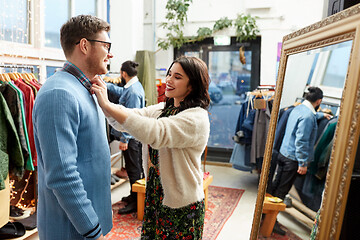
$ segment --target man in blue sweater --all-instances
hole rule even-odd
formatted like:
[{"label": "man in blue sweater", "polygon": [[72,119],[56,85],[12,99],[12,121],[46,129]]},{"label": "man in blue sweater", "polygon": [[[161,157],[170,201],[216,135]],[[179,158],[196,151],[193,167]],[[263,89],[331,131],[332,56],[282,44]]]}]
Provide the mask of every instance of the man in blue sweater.
[{"label": "man in blue sweater", "polygon": [[90,91],[91,81],[97,74],[106,74],[108,61],[113,56],[110,52],[111,43],[107,32],[111,29],[108,23],[96,17],[88,15],[81,15],[72,18],[63,25],[60,31],[61,44],[67,60],[63,68],[47,80],[38,93],[33,110],[34,135],[38,156],[38,230],[40,239],[51,240],[102,239],[112,229],[112,217],[110,183],[111,176],[110,153],[106,135],[105,117],[98,105],[96,97]]},{"label": "man in blue sweater", "polygon": [[[143,174],[142,163],[142,144],[129,134],[125,132],[119,132],[112,128],[111,133],[120,140],[119,149],[123,151],[126,170],[130,181],[130,195],[122,198],[122,199],[127,205],[123,208],[119,209],[118,214],[125,214],[137,211],[137,193],[132,191],[131,187],[137,180],[141,179]],[[117,103],[128,108],[141,108],[145,107],[145,94],[142,85],[137,77],[137,71],[138,63],[129,60],[122,63],[121,70],[121,78],[124,85],[123,87],[119,87],[112,84],[107,84],[108,92],[109,92],[119,97]]]}]

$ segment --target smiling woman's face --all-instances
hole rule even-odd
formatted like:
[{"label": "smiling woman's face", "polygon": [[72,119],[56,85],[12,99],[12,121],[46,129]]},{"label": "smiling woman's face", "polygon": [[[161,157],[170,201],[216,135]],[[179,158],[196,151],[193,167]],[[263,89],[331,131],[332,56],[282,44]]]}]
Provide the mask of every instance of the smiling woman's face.
[{"label": "smiling woman's face", "polygon": [[174,100],[174,106],[178,107],[180,103],[191,91],[191,86],[189,83],[189,78],[184,71],[180,64],[181,63],[174,63],[169,71],[169,73],[167,77],[166,78],[166,86],[165,93],[166,97],[175,99]]}]

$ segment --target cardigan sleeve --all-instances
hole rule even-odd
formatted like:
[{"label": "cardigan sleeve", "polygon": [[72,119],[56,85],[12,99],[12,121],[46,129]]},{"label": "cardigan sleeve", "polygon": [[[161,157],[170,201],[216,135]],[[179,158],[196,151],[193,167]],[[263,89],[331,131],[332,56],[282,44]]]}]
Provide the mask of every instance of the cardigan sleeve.
[{"label": "cardigan sleeve", "polygon": [[[116,107],[123,110],[123,111],[127,111],[130,114],[135,114],[141,116],[152,118],[156,118],[161,114],[161,110],[164,106],[164,103],[160,103],[158,104],[149,106],[145,108],[132,108],[132,109],[124,107],[125,106],[120,105],[116,105]],[[108,122],[115,130],[120,131],[126,131],[126,130],[123,126],[123,125],[118,122],[112,117],[106,117]]]},{"label": "cardigan sleeve", "polygon": [[80,175],[77,169],[77,136],[79,129],[80,119],[79,114],[79,103],[72,94],[64,90],[58,90],[54,91],[50,91],[42,95],[38,100],[42,110],[34,113],[34,123],[36,130],[36,136],[38,140],[41,151],[43,161],[46,186],[53,191],[61,207],[65,211],[71,222],[79,233],[87,238],[98,238],[102,232],[98,217],[92,205],[92,203],[88,198]]},{"label": "cardigan sleeve", "polygon": [[203,145],[208,141],[210,126],[208,112],[201,108],[197,107],[195,108],[187,109],[173,116],[158,119],[139,115],[134,112],[130,112],[128,118],[122,125],[127,131],[137,139],[146,144],[150,144],[154,148],[159,149],[164,147],[173,148],[184,148]]}]

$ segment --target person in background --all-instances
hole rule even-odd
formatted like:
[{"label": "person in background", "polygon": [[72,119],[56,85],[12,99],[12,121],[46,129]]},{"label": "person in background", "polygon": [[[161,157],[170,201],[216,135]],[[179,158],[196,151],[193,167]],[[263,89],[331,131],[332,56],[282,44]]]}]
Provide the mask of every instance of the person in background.
[{"label": "person in background", "polygon": [[119,130],[124,129],[133,136],[141,141],[145,146],[143,154],[144,168],[147,175],[145,209],[142,231],[142,239],[201,239],[203,230],[205,212],[203,184],[203,173],[201,169],[201,156],[207,144],[210,130],[209,116],[207,111],[210,101],[208,90],[209,84],[209,77],[206,64],[198,58],[192,57],[180,57],[171,64],[166,77],[166,88],[165,92],[166,98],[164,102],[141,109],[130,109],[108,102],[106,85],[98,78],[91,88],[97,95],[99,103],[112,126]]},{"label": "person in background", "polygon": [[[330,114],[315,111],[319,108],[323,98],[323,93],[321,89],[317,87],[309,87],[303,103],[295,107],[290,114],[286,125],[284,137],[280,149],[277,162],[278,166],[275,179],[273,183],[273,196],[278,197],[284,200],[286,196],[289,192],[298,175],[306,175],[308,164],[312,161],[314,153],[314,148],[317,132],[317,120],[324,117],[331,118]],[[277,231],[279,225],[275,224],[274,231]],[[281,234],[285,234],[285,232],[279,231],[277,232]]]},{"label": "person in background", "polygon": [[[137,193],[132,191],[131,187],[135,182],[143,177],[142,160],[142,144],[132,136],[126,132],[119,132],[112,128],[111,132],[114,136],[118,137],[120,141],[119,145],[119,149],[123,151],[126,171],[128,175],[130,184],[130,195],[122,198],[122,200],[127,204],[125,207],[118,210],[118,214],[125,214],[137,211]],[[122,82],[125,86],[119,87],[115,85],[108,83],[107,86],[109,93],[113,93],[119,97],[118,103],[128,108],[141,108],[145,107],[145,94],[142,85],[137,77],[137,69],[138,63],[131,61],[126,61],[122,64],[120,73]]]},{"label": "person in background", "polygon": [[34,134],[38,158],[38,198],[37,217],[39,239],[102,239],[112,229],[112,217],[110,179],[111,172],[110,159],[110,152],[106,134],[104,115],[90,89],[92,84],[90,80],[99,74],[106,74],[109,59],[113,57],[110,51],[111,44],[108,34],[110,27],[108,23],[96,17],[89,15],[80,15],[70,19],[61,27],[60,34],[61,45],[67,60],[62,69],[58,71],[44,83],[36,98],[33,114]]}]

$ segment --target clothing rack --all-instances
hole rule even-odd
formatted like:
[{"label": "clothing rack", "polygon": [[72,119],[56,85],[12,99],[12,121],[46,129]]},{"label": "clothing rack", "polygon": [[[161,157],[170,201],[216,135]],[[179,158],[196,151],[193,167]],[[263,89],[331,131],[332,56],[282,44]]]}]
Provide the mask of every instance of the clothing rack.
[{"label": "clothing rack", "polygon": [[[12,69],[14,72],[15,70],[16,69],[29,70],[32,72],[30,73],[33,77],[34,75],[34,66],[25,65],[9,64],[0,64],[0,69]],[[33,177],[34,185],[33,194],[34,192],[34,198],[35,204],[34,202],[35,210],[36,212],[37,204],[37,174],[32,174],[37,172],[36,167],[35,170],[29,173],[29,176],[27,180],[24,181],[28,182],[31,176]],[[24,191],[23,193],[26,192],[26,185]],[[29,72],[26,73],[29,74]],[[21,200],[21,195],[20,198]],[[22,73],[24,73],[23,71]],[[5,72],[4,74],[6,74]]]},{"label": "clothing rack", "polygon": [[0,64],[0,68],[15,68],[26,69],[30,69],[32,73],[34,72],[34,68],[33,66],[17,65],[16,65]]}]

